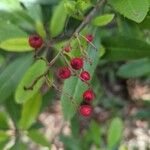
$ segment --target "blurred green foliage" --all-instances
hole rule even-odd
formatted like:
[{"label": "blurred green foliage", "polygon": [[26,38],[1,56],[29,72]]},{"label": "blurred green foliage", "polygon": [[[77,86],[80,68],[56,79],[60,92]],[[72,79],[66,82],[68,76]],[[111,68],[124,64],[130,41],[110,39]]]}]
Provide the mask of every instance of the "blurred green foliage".
[{"label": "blurred green foliage", "polygon": [[[98,50],[96,50],[82,39],[82,43],[93,62],[92,66],[85,62],[85,69],[91,73],[92,79],[91,83],[96,94],[96,98],[93,104],[96,108],[94,114],[89,119],[80,117],[77,111],[75,104],[70,101],[65,93],[67,91],[76,100],[76,104],[80,105],[82,98],[82,93],[86,88],[78,78],[72,77],[64,82],[61,95],[60,95],[63,118],[70,122],[71,135],[67,136],[62,133],[58,136],[63,143],[66,150],[124,150],[128,149],[124,142],[123,134],[126,120],[135,119],[145,119],[150,126],[149,116],[150,102],[144,100],[139,103],[133,102],[129,96],[123,96],[126,90],[115,93],[113,87],[120,82],[125,82],[130,78],[144,81],[146,84],[150,84],[150,16],[149,10],[150,0],[108,0],[95,15],[92,20],[81,32],[84,35],[89,33],[94,35],[94,44]],[[39,145],[39,147],[46,147],[51,150],[51,143],[39,129],[44,126],[38,121],[38,117],[49,105],[53,105],[57,92],[52,88],[45,87],[45,80],[41,79],[31,91],[25,91],[24,86],[30,85],[34,79],[45,71],[46,67],[45,63],[40,60],[35,62],[33,58],[34,52],[28,43],[28,35],[36,33],[41,35],[45,41],[51,40],[54,42],[49,49],[43,48],[41,55],[50,58],[57,54],[63,45],[69,40],[70,33],[74,33],[75,29],[81,24],[85,17],[93,8],[97,4],[97,0],[1,0],[0,3],[0,150],[6,149],[15,150],[29,150],[29,144],[22,138],[25,137],[30,141]],[[140,107],[133,116],[127,116],[124,113],[126,107],[133,103]],[[56,80],[55,70],[50,69],[50,81]],[[75,50],[69,54],[73,57],[81,55],[79,51]],[[107,118],[102,112],[96,113],[97,108],[100,110],[105,110],[108,114]],[[77,40],[73,40],[71,44],[73,45],[73,49],[77,49]],[[60,59],[55,66],[62,65],[63,61]]]}]

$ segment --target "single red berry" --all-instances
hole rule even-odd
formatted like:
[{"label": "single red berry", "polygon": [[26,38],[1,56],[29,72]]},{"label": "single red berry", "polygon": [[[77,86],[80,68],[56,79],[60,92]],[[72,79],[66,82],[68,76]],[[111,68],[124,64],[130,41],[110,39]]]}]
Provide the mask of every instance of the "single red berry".
[{"label": "single red berry", "polygon": [[90,89],[88,90],[86,90],[83,94],[83,99],[88,102],[93,100],[95,96],[94,92]]},{"label": "single red berry", "polygon": [[62,79],[66,79],[70,77],[71,76],[71,72],[69,68],[67,67],[62,67],[60,68],[59,68],[58,72],[58,76]]},{"label": "single red berry", "polygon": [[83,66],[83,59],[78,57],[74,58],[71,60],[71,65],[73,69],[78,70],[82,68]]},{"label": "single red berry", "polygon": [[79,109],[80,114],[85,117],[86,117],[90,116],[93,110],[92,106],[88,105],[81,105]]},{"label": "single red berry", "polygon": [[82,71],[80,75],[81,80],[86,81],[90,80],[90,75],[88,71]]},{"label": "single red berry", "polygon": [[93,35],[89,34],[87,35],[86,36],[87,42],[92,42],[94,38]]},{"label": "single red berry", "polygon": [[38,35],[31,35],[29,38],[29,45],[34,48],[36,49],[41,47],[43,43],[43,39]]},{"label": "single red berry", "polygon": [[68,45],[63,48],[65,52],[70,52],[72,48],[70,45]]}]

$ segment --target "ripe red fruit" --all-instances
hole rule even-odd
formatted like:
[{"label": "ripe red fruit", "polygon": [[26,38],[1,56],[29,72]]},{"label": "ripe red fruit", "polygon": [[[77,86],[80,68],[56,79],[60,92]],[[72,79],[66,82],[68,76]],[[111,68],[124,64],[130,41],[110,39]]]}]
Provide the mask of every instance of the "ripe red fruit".
[{"label": "ripe red fruit", "polygon": [[60,68],[59,68],[58,72],[58,76],[62,79],[66,79],[70,77],[71,76],[71,72],[69,68],[67,67],[62,67]]},{"label": "ripe red fruit", "polygon": [[86,36],[87,42],[92,42],[94,38],[93,35],[89,34],[87,35]]},{"label": "ripe red fruit", "polygon": [[90,80],[90,75],[88,71],[82,71],[80,75],[81,80],[86,81]]},{"label": "ripe red fruit", "polygon": [[41,47],[43,43],[43,39],[38,35],[31,35],[29,38],[29,45],[34,48],[36,49]]},{"label": "ripe red fruit", "polygon": [[83,94],[83,99],[88,102],[93,100],[95,96],[94,92],[90,89],[88,90],[86,90]]},{"label": "ripe red fruit", "polygon": [[70,52],[72,48],[70,45],[68,45],[63,48],[65,52]]},{"label": "ripe red fruit", "polygon": [[88,105],[81,105],[79,109],[80,114],[85,117],[86,117],[90,116],[93,110],[92,106]]},{"label": "ripe red fruit", "polygon": [[83,59],[78,57],[74,58],[71,60],[71,65],[73,69],[78,70],[82,68],[83,66]]}]

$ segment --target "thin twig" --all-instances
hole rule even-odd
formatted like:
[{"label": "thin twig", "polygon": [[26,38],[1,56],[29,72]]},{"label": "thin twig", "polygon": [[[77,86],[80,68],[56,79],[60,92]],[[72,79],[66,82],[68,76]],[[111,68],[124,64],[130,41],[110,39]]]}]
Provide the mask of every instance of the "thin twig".
[{"label": "thin twig", "polygon": [[75,31],[73,35],[77,35],[75,34],[78,33],[89,23],[90,23],[90,22],[96,13],[100,8],[106,1],[107,0],[99,0],[96,5],[89,14],[88,14],[80,25]]}]

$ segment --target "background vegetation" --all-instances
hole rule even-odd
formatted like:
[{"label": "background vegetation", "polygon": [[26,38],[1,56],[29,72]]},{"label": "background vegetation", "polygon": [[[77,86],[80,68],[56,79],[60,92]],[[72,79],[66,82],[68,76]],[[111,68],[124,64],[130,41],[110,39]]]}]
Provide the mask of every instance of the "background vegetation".
[{"label": "background vegetation", "polygon": [[[149,118],[150,112],[150,29],[150,17],[149,10],[150,0],[57,0],[1,0],[0,3],[0,150],[20,150],[39,149],[44,147],[47,149],[59,149],[62,147],[66,150],[127,150],[137,149],[142,150],[150,149],[150,132],[149,128],[150,122]],[[81,117],[75,108],[73,103],[69,100],[64,91],[66,91],[76,99],[76,103],[80,104],[82,100],[81,96],[86,87],[82,83],[78,78],[72,78],[68,79],[63,82],[58,79],[56,75],[56,71],[58,67],[64,64],[61,58],[57,60],[56,64],[50,68],[50,82],[55,81],[56,85],[62,89],[61,93],[54,89],[51,85],[47,86],[44,78],[39,80],[32,91],[24,91],[23,86],[31,84],[34,79],[45,71],[46,67],[44,61],[39,60],[35,61],[33,57],[35,51],[28,45],[28,37],[35,32],[48,42],[50,46],[47,49],[43,48],[40,55],[46,57],[49,62],[60,51],[62,46],[68,41],[74,32],[78,32],[83,35],[90,34],[94,35],[94,45],[98,48],[97,52],[91,45],[86,43],[85,40],[81,39],[82,44],[86,47],[89,54],[93,61],[93,65],[85,64],[85,68],[92,74],[92,79],[91,83],[96,94],[96,98],[93,103],[94,111],[91,117],[87,118]],[[60,128],[59,132],[52,138],[46,128],[55,121],[57,126],[57,120],[52,120],[46,127],[41,118],[41,116],[46,114],[51,115],[59,113],[62,118],[63,125]],[[73,56],[78,56],[80,52],[73,50],[70,55]],[[71,43],[73,47],[77,47],[77,41],[72,39]],[[61,111],[56,111],[56,105],[61,105]],[[66,122],[69,132],[63,132],[65,128]],[[95,15],[90,16],[88,15],[96,9]],[[80,24],[84,24],[81,29]],[[54,129],[51,129],[52,134]]]}]

